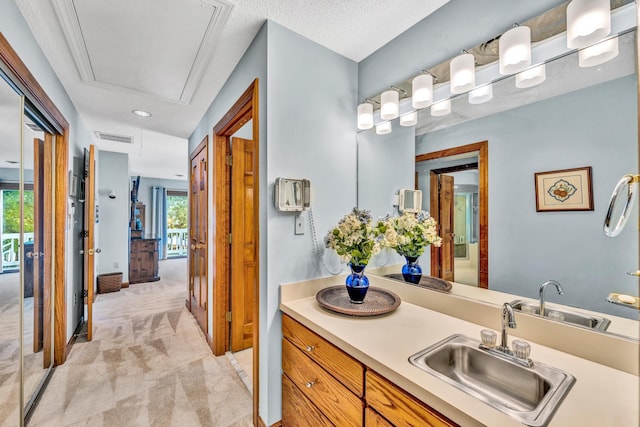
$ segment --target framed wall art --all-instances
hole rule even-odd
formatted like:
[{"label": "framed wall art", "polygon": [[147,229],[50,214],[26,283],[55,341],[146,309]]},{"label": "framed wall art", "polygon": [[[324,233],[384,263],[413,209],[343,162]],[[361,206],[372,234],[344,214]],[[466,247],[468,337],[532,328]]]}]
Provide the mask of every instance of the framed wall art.
[{"label": "framed wall art", "polygon": [[540,212],[551,211],[590,211],[594,210],[593,201],[591,171],[591,167],[582,167],[578,168],[535,173],[536,211]]}]

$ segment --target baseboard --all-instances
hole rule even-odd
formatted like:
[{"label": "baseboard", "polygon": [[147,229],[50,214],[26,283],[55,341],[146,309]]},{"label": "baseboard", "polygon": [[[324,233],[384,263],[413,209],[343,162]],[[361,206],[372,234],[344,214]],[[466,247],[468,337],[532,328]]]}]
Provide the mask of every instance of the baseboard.
[{"label": "baseboard", "polygon": [[124,282],[121,284],[121,288],[129,288],[129,282]]}]

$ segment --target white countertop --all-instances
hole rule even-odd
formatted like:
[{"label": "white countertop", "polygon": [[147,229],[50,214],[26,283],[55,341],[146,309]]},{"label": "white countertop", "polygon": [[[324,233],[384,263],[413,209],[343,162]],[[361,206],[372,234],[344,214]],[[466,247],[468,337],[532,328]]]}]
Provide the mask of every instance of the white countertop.
[{"label": "white countertop", "polygon": [[[322,288],[344,283],[343,276],[290,284],[281,286],[281,310],[328,340],[369,367],[378,372],[443,414],[462,425],[516,426],[521,424],[501,412],[409,363],[409,356],[453,334],[461,334],[478,339],[482,326],[440,313],[409,302],[414,296],[405,293],[404,287],[392,288],[403,300],[398,309],[390,314],[374,318],[356,318],[332,313],[321,308],[315,301],[315,293]],[[549,426],[637,426],[640,422],[639,412],[640,382],[637,376],[531,342],[531,358],[564,371],[576,377],[576,382],[554,415]],[[389,281],[369,277],[373,285],[389,289]],[[518,338],[518,329],[511,329],[509,337]],[[420,289],[427,299],[430,291]]]}]

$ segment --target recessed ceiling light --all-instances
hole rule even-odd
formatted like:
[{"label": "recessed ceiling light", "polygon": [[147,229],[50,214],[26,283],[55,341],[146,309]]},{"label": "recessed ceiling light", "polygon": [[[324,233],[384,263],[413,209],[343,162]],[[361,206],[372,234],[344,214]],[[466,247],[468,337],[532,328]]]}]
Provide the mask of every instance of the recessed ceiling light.
[{"label": "recessed ceiling light", "polygon": [[144,117],[150,117],[152,114],[146,111],[142,110],[132,110],[132,113],[139,116]]}]

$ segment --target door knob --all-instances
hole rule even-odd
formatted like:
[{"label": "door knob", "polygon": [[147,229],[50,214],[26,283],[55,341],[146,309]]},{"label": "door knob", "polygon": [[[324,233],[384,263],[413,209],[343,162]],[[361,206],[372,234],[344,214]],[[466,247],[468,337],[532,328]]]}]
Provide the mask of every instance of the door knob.
[{"label": "door knob", "polygon": [[100,248],[96,248],[95,251],[95,253],[101,253],[101,249]]},{"label": "door knob", "polygon": [[196,249],[196,245],[192,244],[190,246],[191,250],[195,250]]},{"label": "door knob", "polygon": [[27,252],[26,255],[27,258],[33,258],[34,255],[33,252]]},{"label": "door knob", "polygon": [[80,251],[79,249],[79,254],[82,255],[84,255],[85,251],[81,249]]}]

